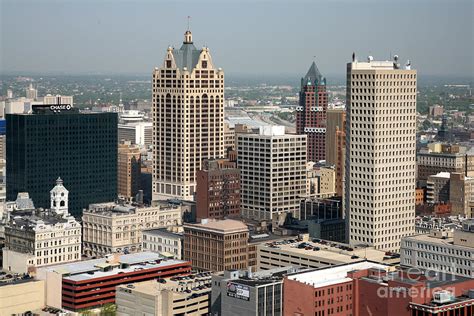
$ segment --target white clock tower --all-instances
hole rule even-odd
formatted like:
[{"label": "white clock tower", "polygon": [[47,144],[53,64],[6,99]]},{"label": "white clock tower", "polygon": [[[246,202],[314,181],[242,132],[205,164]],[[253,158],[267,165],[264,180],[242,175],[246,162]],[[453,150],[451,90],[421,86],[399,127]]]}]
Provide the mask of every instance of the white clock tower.
[{"label": "white clock tower", "polygon": [[59,177],[56,181],[56,185],[50,192],[51,204],[50,209],[54,211],[56,213],[60,215],[69,215],[68,210],[68,195],[69,191],[63,186],[63,180]]}]

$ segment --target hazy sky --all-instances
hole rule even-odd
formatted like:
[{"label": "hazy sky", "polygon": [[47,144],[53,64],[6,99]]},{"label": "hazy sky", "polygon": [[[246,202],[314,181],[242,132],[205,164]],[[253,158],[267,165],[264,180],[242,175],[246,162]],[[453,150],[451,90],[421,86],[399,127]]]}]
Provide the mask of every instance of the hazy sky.
[{"label": "hazy sky", "polygon": [[191,28],[195,45],[199,48],[205,45],[209,47],[215,63],[229,74],[304,74],[314,57],[322,74],[345,74],[345,62],[350,60],[353,50],[361,60],[371,53],[376,59],[389,59],[390,53],[398,54],[403,64],[408,58],[421,75],[474,76],[474,9],[472,0],[333,0],[329,1],[307,0],[242,0],[146,1],[94,0],[0,0],[0,73],[22,72],[41,73],[126,73],[149,74],[154,66],[161,64],[168,44],[179,48],[182,42],[188,14],[192,17]]}]

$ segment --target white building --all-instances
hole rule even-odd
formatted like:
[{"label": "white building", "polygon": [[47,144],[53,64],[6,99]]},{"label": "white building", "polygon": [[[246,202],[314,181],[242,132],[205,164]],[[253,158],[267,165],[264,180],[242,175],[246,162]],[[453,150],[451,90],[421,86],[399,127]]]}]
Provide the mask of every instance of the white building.
[{"label": "white building", "polygon": [[81,225],[68,212],[68,192],[63,185],[62,180],[59,178],[56,185],[51,192],[51,209],[47,210],[37,209],[24,209],[31,204],[24,205],[20,205],[21,210],[15,210],[10,213],[10,218],[5,228],[5,247],[3,250],[3,269],[12,272],[19,273],[34,272],[36,268],[53,264],[64,263],[81,260]]},{"label": "white building", "polygon": [[43,99],[43,104],[47,105],[62,104],[68,104],[72,106],[73,106],[73,96],[69,96],[55,95],[47,94]]},{"label": "white building", "polygon": [[153,96],[152,112],[153,122],[153,200],[174,197],[178,197],[187,200],[193,200],[196,186],[196,172],[202,168],[201,164],[204,159],[224,157],[224,71],[215,67],[208,48],[197,49],[194,45],[191,33],[188,29],[185,34],[184,42],[180,49],[168,48],[162,66],[154,69],[152,90]]},{"label": "white building", "polygon": [[406,237],[402,239],[401,254],[401,264],[404,266],[414,267],[424,269],[435,270],[446,273],[459,275],[474,279],[474,218],[463,222],[462,229],[452,231],[448,230],[434,229],[428,234],[419,235]]},{"label": "white building", "polygon": [[354,57],[352,62],[347,64],[347,125],[345,190],[346,194],[345,207],[349,222],[349,237],[351,245],[364,244],[380,249],[399,252],[401,238],[414,233],[415,208],[416,148],[416,115],[417,75],[415,70],[411,70],[409,64],[402,70],[396,57],[394,61],[374,61],[370,55],[367,62],[358,62]]},{"label": "white building", "polygon": [[141,207],[130,205],[120,205],[113,203],[90,204],[89,210],[84,210],[82,219],[83,221],[83,237],[84,255],[91,257],[95,256],[102,257],[111,253],[132,253],[142,251],[142,246],[143,238],[142,234],[144,230],[182,225],[182,215],[183,209],[179,206],[171,206]]},{"label": "white building", "polygon": [[147,148],[152,145],[152,139],[153,127],[151,122],[134,122],[136,123],[118,124],[118,139],[120,143],[123,140],[129,141],[133,144],[139,145],[139,146]]},{"label": "white building", "polygon": [[276,219],[280,214],[291,213],[298,218],[300,200],[307,194],[306,145],[306,135],[297,135],[285,134],[284,126],[265,126],[260,128],[259,133],[247,133],[237,134],[236,138],[238,155],[238,166],[241,172],[241,212],[244,217],[253,219],[264,220]]},{"label": "white building", "polygon": [[36,100],[38,96],[37,93],[37,89],[33,88],[33,86],[30,82],[29,88],[28,86],[25,90],[25,94],[27,99]]},{"label": "white building", "polygon": [[170,228],[164,228],[147,230],[143,231],[143,245],[142,247],[143,251],[147,251],[156,252],[161,254],[167,257],[172,257],[175,259],[181,260],[183,257],[183,242],[184,238],[183,231],[182,227],[172,227]]}]

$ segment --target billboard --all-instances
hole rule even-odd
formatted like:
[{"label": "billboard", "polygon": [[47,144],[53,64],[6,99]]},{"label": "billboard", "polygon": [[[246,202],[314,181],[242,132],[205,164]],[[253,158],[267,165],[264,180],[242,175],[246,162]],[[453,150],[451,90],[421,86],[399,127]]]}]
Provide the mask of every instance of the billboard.
[{"label": "billboard", "polygon": [[248,301],[249,301],[250,297],[250,291],[249,287],[244,285],[232,282],[228,282],[227,285],[227,296]]}]

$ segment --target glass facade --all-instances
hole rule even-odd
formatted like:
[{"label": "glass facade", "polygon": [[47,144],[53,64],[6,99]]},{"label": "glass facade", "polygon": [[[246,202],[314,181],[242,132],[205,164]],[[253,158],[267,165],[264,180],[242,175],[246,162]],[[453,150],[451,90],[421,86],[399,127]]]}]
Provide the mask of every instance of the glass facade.
[{"label": "glass facade", "polygon": [[82,113],[73,110],[57,113],[46,111],[36,114],[6,114],[6,148],[7,200],[15,200],[19,192],[28,192],[37,207],[50,208],[50,190],[58,177],[63,178],[65,187],[69,190],[69,212],[79,218],[82,214],[82,210],[92,203],[114,201],[117,197],[117,113]]}]

